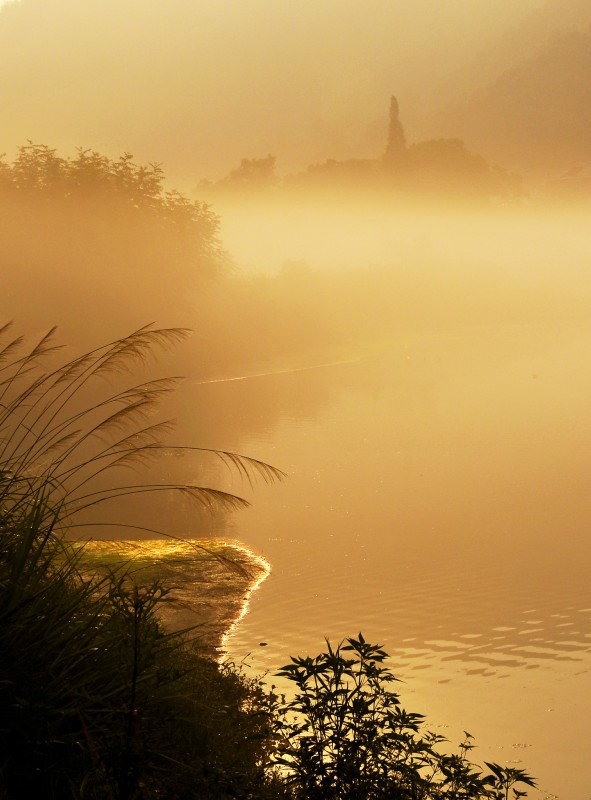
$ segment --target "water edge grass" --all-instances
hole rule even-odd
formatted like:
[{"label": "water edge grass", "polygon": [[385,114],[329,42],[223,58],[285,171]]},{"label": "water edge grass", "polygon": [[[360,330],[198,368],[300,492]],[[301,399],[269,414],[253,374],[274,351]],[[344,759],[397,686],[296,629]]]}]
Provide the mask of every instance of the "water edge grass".
[{"label": "water edge grass", "polygon": [[[204,659],[184,631],[165,630],[157,614],[171,594],[158,578],[138,582],[130,569],[117,565],[104,571],[84,569],[84,549],[66,537],[87,526],[81,515],[90,510],[94,518],[117,498],[175,492],[205,508],[245,506],[245,500],[214,488],[185,484],[159,484],[121,480],[122,469],[138,469],[168,448],[160,439],[171,429],[168,423],[149,424],[147,416],[174,385],[174,379],[155,379],[114,392],[107,391],[102,379],[124,374],[135,361],[145,359],[153,347],[168,347],[186,335],[181,329],[159,330],[149,326],[67,362],[52,365],[58,351],[52,331],[27,348],[21,337],[10,338],[10,326],[3,326],[0,353],[0,708],[0,793],[5,797],[29,796],[38,798],[239,797],[247,786],[267,784],[260,751],[266,717],[257,712],[257,684],[229,668],[221,669],[210,659]],[[231,453],[208,450],[247,478],[279,479],[283,474],[269,465]],[[210,550],[220,562],[228,558]],[[117,482],[104,484],[112,473]]]}]

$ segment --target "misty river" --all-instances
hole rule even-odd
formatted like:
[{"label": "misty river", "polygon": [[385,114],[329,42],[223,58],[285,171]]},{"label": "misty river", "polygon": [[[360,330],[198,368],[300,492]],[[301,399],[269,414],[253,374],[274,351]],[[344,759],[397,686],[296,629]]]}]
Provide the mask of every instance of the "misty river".
[{"label": "misty river", "polygon": [[590,713],[591,630],[588,447],[584,446],[591,427],[591,366],[586,358],[591,344],[588,325],[559,323],[483,326],[409,338],[385,350],[314,368],[284,369],[189,387],[207,427],[226,448],[255,455],[289,472],[284,484],[255,487],[252,509],[234,514],[226,532],[268,560],[272,572],[252,597],[250,611],[226,643],[231,657],[270,675],[292,655],[313,655],[322,649],[324,635],[335,641],[359,631],[389,651],[405,707],[425,713],[433,728],[457,741],[465,727],[477,738],[476,758],[508,761],[535,774],[543,791],[582,799]]},{"label": "misty river", "polygon": [[[133,503],[133,521],[187,538],[215,538],[254,553],[259,584],[246,607],[240,600],[209,594],[206,603],[223,606],[222,620],[240,618],[223,641],[228,655],[285,689],[273,674],[294,655],[316,655],[327,637],[334,643],[360,632],[390,653],[402,701],[408,710],[426,714],[428,727],[458,743],[466,729],[476,738],[475,758],[521,767],[538,779],[539,799],[588,800],[586,780],[591,702],[591,651],[589,437],[591,430],[591,336],[587,269],[591,256],[581,217],[570,215],[544,218],[535,214],[400,216],[335,212],[331,219],[310,208],[297,215],[264,209],[246,218],[224,213],[224,239],[247,270],[255,263],[272,277],[246,281],[242,306],[220,291],[221,326],[211,328],[203,299],[197,299],[196,336],[172,369],[188,377],[173,398],[178,426],[173,442],[242,453],[286,471],[282,482],[249,481],[217,461],[174,451],[156,462],[162,482],[189,481],[246,496],[252,507],[208,517],[161,497],[151,511]],[[173,581],[188,580],[200,602],[203,585],[183,555]],[[284,304],[265,317],[256,304],[267,293]],[[272,270],[286,257],[298,259],[291,272],[273,282]],[[320,323],[342,331],[332,345]],[[216,582],[232,588],[232,574]],[[276,352],[264,348],[278,338]]]},{"label": "misty river", "polygon": [[[0,160],[0,326],[3,332],[0,401],[4,455],[0,474],[19,500],[4,513],[12,521],[43,477],[39,520],[57,508],[65,536],[80,541],[80,570],[128,565],[142,578],[172,588],[161,618],[165,626],[193,628],[206,654],[230,659],[284,692],[290,687],[275,675],[294,656],[313,656],[357,633],[388,651],[402,704],[455,747],[469,731],[476,745],[469,758],[521,769],[538,781],[531,800],[591,800],[591,323],[591,2],[585,0],[346,2],[188,2],[0,0],[3,136]],[[59,786],[35,761],[41,746],[71,753],[57,771],[74,793],[80,756],[81,784],[120,775],[121,795],[176,786],[176,764],[166,769],[136,742],[151,742],[151,711],[135,722],[138,649],[135,644],[124,756],[86,734],[61,736],[75,694],[52,692],[47,718],[59,721],[35,726],[35,748],[22,748],[11,734],[0,777],[30,773],[31,785]],[[38,693],[36,668],[20,687],[10,679],[7,710],[18,719]],[[227,745],[209,734],[204,756],[217,764]],[[74,669],[52,655],[51,688]]]}]

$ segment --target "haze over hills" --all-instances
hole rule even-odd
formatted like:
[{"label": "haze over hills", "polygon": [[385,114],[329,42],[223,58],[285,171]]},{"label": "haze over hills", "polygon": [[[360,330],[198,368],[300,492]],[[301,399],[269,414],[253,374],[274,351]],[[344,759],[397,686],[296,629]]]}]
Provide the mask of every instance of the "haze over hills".
[{"label": "haze over hills", "polygon": [[568,0],[564,2],[551,2],[502,35],[492,48],[485,50],[473,59],[469,69],[448,79],[448,88],[455,84],[455,98],[439,106],[425,123],[425,132],[465,139],[472,147],[509,168],[543,179],[556,177],[578,163],[591,160],[591,24],[591,5],[585,0]]},{"label": "haze over hills", "polygon": [[238,4],[230,0],[125,0],[19,0],[0,7],[0,71],[6,78],[0,88],[0,102],[4,111],[1,149],[11,153],[28,138],[69,152],[78,146],[91,147],[112,156],[130,150],[140,162],[161,161],[167,174],[178,188],[191,188],[197,179],[220,177],[245,157],[259,157],[273,152],[283,170],[296,170],[322,160],[373,157],[382,149],[389,96],[397,94],[411,141],[425,138],[424,131],[414,129],[435,102],[453,98],[460,83],[450,78],[481,51],[491,49],[503,32],[519,24],[541,5],[541,0],[496,0],[494,4],[474,4],[473,0],[420,0],[393,4],[384,0],[302,0],[297,4],[279,4],[272,0],[255,0]]}]

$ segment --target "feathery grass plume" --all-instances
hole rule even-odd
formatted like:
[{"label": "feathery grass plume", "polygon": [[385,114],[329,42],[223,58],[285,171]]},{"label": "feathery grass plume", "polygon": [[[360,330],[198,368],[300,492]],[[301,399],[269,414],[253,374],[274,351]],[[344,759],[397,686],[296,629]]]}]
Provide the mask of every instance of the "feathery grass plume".
[{"label": "feathery grass plume", "polygon": [[118,483],[107,488],[92,488],[94,482],[123,467],[140,467],[164,451],[175,452],[187,451],[211,453],[250,482],[257,476],[268,482],[285,477],[283,472],[261,461],[225,451],[165,444],[160,437],[170,431],[171,422],[147,423],[164,395],[173,390],[179,379],[174,377],[151,380],[111,393],[105,391],[104,379],[128,373],[135,362],[145,363],[155,348],[167,349],[185,338],[188,331],[176,328],[159,329],[149,324],[130,334],[56,366],[51,364],[59,347],[54,343],[55,329],[51,330],[27,350],[22,337],[9,339],[10,324],[0,328],[0,492],[8,492],[13,506],[42,487],[48,507],[60,510],[57,525],[76,526],[79,513],[119,498],[157,492],[174,492],[209,510],[219,507],[236,508],[249,505],[243,498],[216,488],[186,484]]}]

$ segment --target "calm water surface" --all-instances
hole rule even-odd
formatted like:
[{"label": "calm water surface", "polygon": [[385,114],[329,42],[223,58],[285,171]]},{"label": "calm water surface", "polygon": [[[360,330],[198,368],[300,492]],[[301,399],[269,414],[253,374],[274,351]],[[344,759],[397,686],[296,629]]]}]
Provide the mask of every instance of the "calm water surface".
[{"label": "calm water surface", "polygon": [[[477,738],[476,759],[491,759],[524,767],[539,779],[540,797],[586,800],[591,796],[588,756],[591,728],[591,598],[589,589],[590,537],[591,333],[588,324],[555,320],[532,324],[478,325],[419,332],[342,363],[307,369],[264,365],[236,380],[191,385],[187,388],[198,411],[195,436],[212,438],[212,444],[263,459],[288,471],[289,479],[280,485],[254,487],[252,509],[233,515],[225,534],[240,540],[269,562],[273,571],[251,598],[250,611],[226,643],[231,656],[271,674],[292,655],[317,654],[325,636],[335,641],[358,632],[382,644],[392,656],[404,705],[426,714],[431,727],[456,740],[466,728]],[[227,487],[248,494],[250,488],[234,481]]]}]

